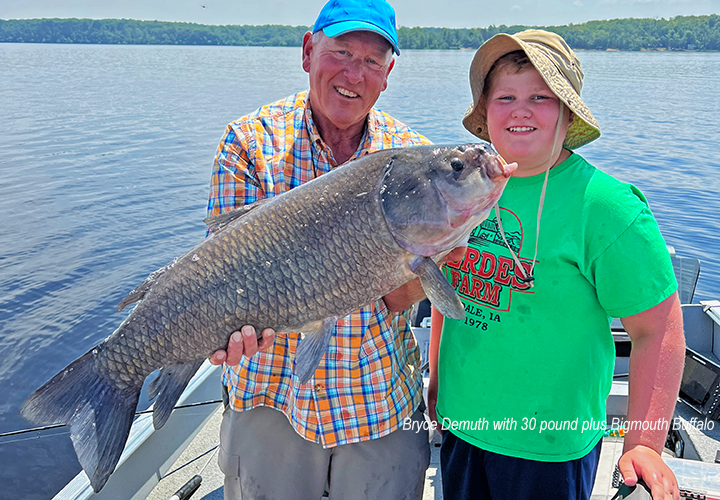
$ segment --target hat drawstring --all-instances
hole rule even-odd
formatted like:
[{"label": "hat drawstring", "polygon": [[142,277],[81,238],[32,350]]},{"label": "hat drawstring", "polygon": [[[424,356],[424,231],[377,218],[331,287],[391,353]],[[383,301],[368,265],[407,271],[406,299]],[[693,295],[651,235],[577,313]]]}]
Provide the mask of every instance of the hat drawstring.
[{"label": "hat drawstring", "polygon": [[559,113],[553,145],[541,192],[537,216],[535,250],[529,274],[521,264],[518,258],[509,245],[502,227],[501,217],[499,209],[499,202],[495,204],[495,209],[498,226],[503,241],[510,252],[516,264],[518,271],[523,275],[517,279],[524,283],[529,283],[531,289],[533,287],[534,273],[539,242],[540,226],[541,218],[549,175],[549,171],[552,167],[553,160],[557,146],[562,123],[564,108],[563,102],[559,99]]}]

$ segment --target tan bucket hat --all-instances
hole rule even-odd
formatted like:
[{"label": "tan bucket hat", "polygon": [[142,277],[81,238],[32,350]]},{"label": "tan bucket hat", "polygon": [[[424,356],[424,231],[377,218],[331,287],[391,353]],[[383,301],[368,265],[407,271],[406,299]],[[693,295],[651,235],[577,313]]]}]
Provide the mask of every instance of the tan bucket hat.
[{"label": "tan bucket hat", "polygon": [[600,137],[600,127],[580,97],[583,75],[580,62],[562,37],[554,33],[541,30],[530,29],[512,35],[506,34],[497,34],[482,45],[476,53],[470,67],[470,84],[473,98],[473,102],[463,118],[463,126],[473,134],[486,141],[490,141],[483,113],[478,110],[478,106],[487,75],[495,62],[505,54],[518,50],[523,50],[551,90],[576,115],[568,130],[563,146],[568,149],[576,149]]}]

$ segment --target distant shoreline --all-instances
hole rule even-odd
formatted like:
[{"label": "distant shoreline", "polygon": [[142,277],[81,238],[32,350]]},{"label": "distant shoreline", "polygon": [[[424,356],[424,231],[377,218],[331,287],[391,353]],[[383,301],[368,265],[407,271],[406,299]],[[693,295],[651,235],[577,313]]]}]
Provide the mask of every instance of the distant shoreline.
[{"label": "distant shoreline", "polygon": [[[79,44],[167,45],[258,46],[300,47],[308,26],[262,25],[205,25],[192,23],[117,19],[45,19],[0,20],[0,43],[48,43]],[[561,26],[546,26],[541,28],[558,33],[576,50],[613,51],[720,51],[720,14],[702,16],[678,16],[668,19],[638,19],[632,18],[597,21]],[[486,40],[499,33],[515,33],[534,26],[491,26],[484,28],[462,28],[400,27],[398,31],[399,49],[441,49],[474,50]]]},{"label": "distant shoreline", "polygon": [[[243,45],[235,44],[231,45],[211,44],[153,43],[103,43],[81,42],[40,42],[34,41],[24,42],[0,40],[0,44],[33,44],[56,45],[111,45],[134,46],[169,46],[192,47],[255,47],[259,48],[263,47],[268,48],[300,48],[300,46],[256,45]],[[711,53],[720,52],[720,50],[708,49],[698,50],[700,49],[666,49],[664,48],[652,49],[628,50],[624,49],[590,49],[571,47],[576,52],[647,52],[670,53]],[[401,48],[401,50],[417,50],[436,51],[443,50],[474,51],[478,48],[466,47],[444,49],[428,48],[411,49],[413,48]]]}]

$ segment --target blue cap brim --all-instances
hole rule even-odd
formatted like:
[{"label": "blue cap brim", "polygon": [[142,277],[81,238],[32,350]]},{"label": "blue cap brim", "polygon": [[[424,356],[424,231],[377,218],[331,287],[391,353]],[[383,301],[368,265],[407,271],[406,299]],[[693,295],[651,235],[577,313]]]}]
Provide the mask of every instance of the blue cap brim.
[{"label": "blue cap brim", "polygon": [[369,31],[374,32],[380,35],[390,43],[395,54],[399,55],[400,51],[395,42],[390,35],[383,30],[370,23],[359,21],[343,21],[324,27],[322,30],[325,35],[332,38],[353,31]]}]

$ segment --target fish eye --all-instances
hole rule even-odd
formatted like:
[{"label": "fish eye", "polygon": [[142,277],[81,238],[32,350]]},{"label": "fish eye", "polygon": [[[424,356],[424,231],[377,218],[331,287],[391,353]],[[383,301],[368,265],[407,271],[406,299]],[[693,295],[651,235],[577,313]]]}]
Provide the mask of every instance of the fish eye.
[{"label": "fish eye", "polygon": [[454,171],[458,172],[463,170],[464,166],[463,162],[461,160],[456,158],[456,159],[451,160],[450,165]]}]

